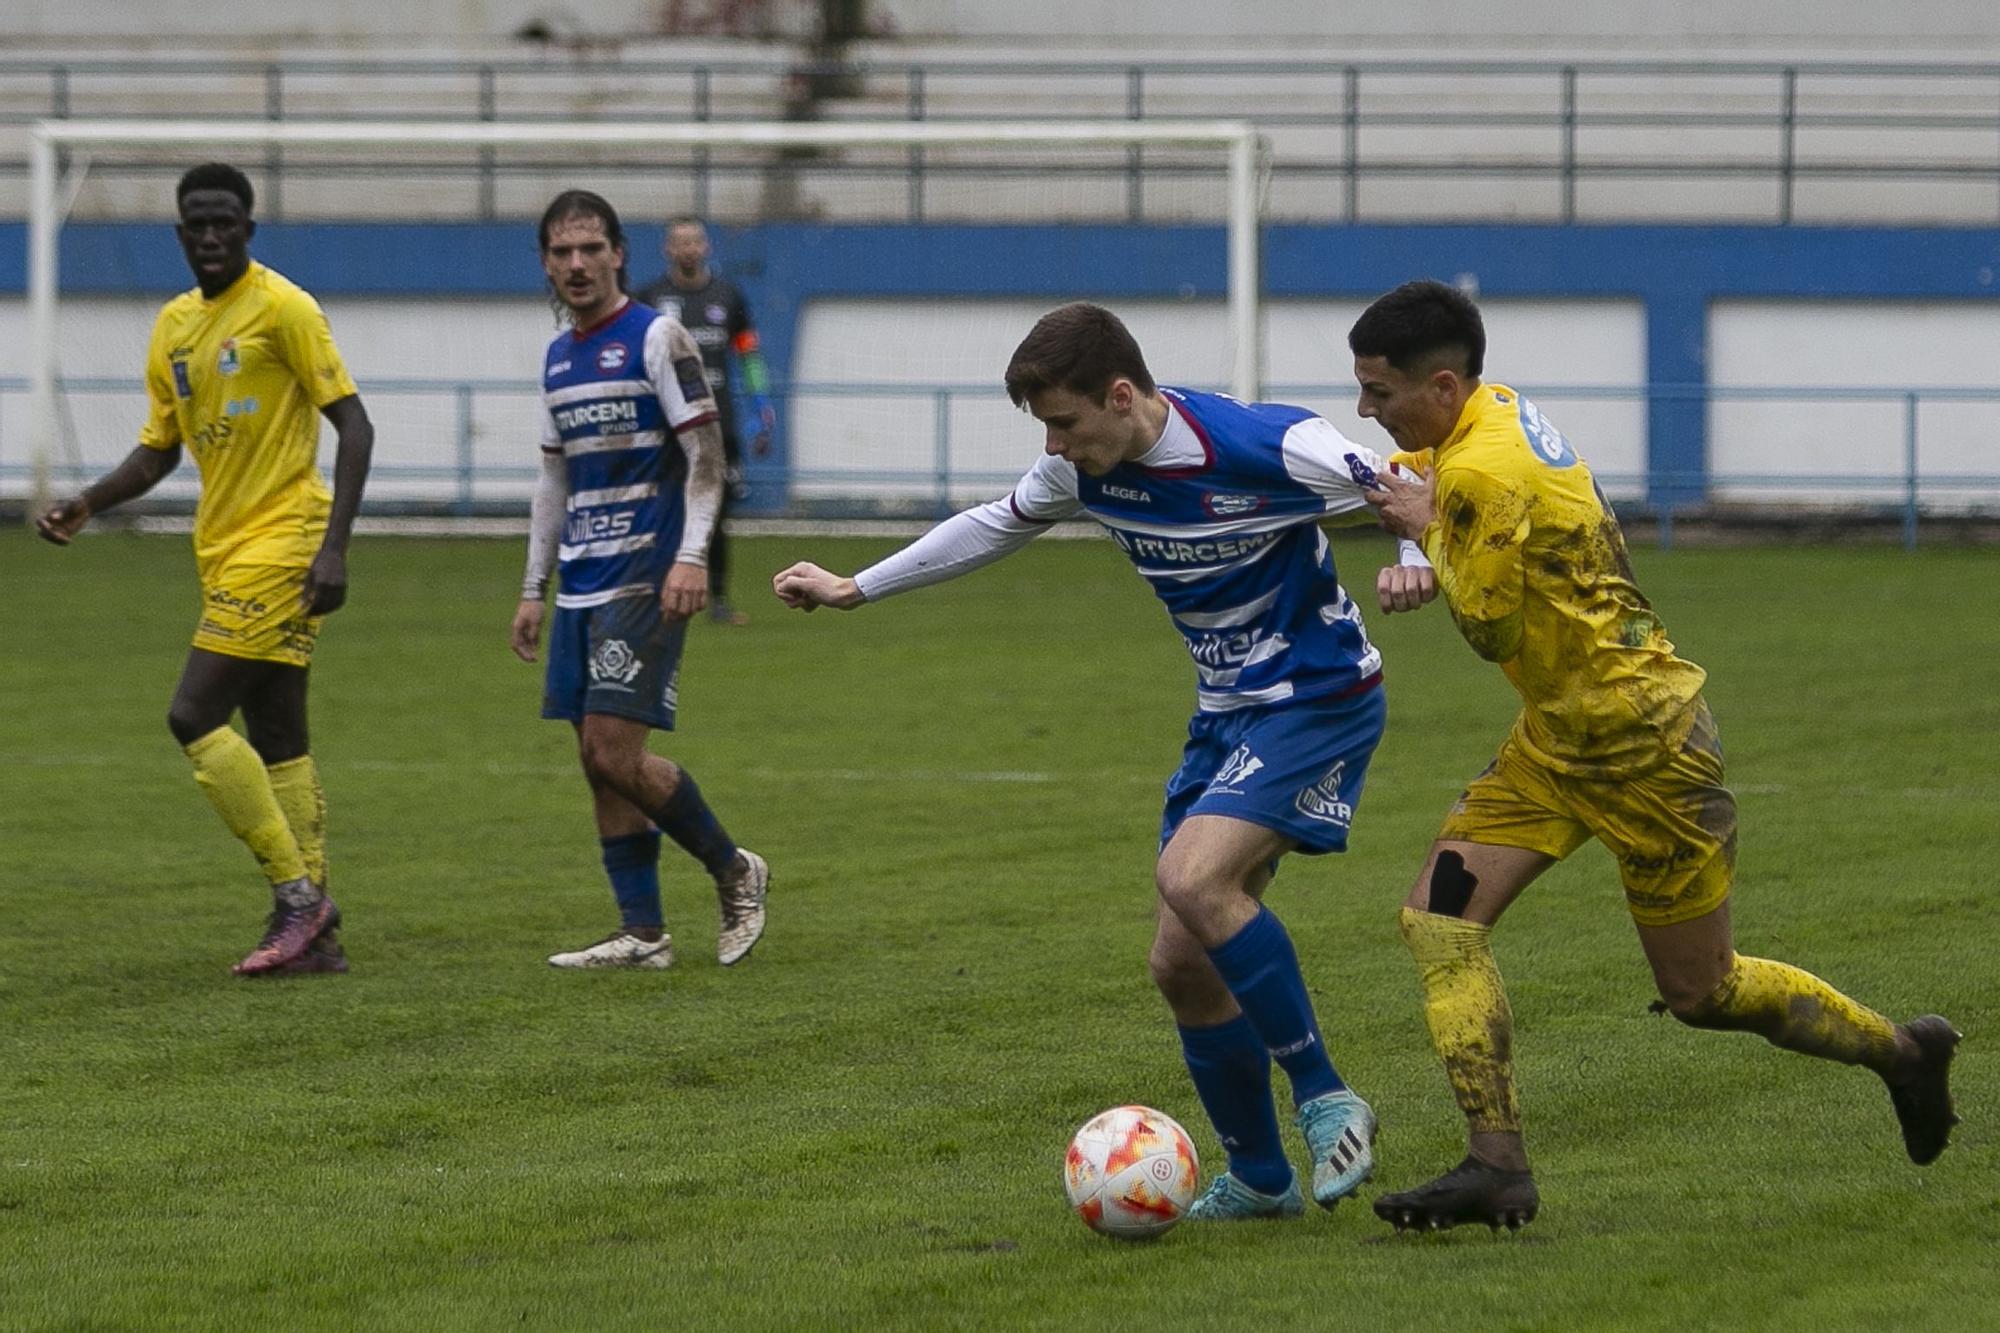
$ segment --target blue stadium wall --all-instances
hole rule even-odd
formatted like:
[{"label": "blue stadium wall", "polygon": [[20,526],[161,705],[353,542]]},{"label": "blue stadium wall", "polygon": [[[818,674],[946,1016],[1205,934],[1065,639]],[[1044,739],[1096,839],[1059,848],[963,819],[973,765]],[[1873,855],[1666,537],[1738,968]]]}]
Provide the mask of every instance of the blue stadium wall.
[{"label": "blue stadium wall", "polygon": [[[1269,298],[1366,298],[1412,277],[1476,274],[1482,297],[1614,297],[1638,300],[1645,307],[1648,385],[1655,389],[1647,423],[1648,499],[1657,506],[1699,494],[1705,463],[1708,306],[1719,298],[1994,300],[2000,264],[2000,229],[1632,226],[1289,226],[1269,227],[1264,240],[1264,287]],[[756,309],[768,363],[781,382],[791,364],[800,312],[813,299],[841,297],[1065,297],[1080,291],[1122,298],[1222,297],[1225,251],[1217,228],[1137,226],[839,226],[775,224],[724,230],[717,245]],[[541,288],[529,231],[521,224],[390,225],[272,223],[259,229],[257,255],[321,295],[534,295]],[[101,294],[167,293],[187,286],[186,270],[158,224],[80,224],[64,230],[61,262],[66,292]],[[0,227],[0,290],[19,294],[25,269],[25,228]],[[631,254],[658,254],[659,227],[632,226]]]}]

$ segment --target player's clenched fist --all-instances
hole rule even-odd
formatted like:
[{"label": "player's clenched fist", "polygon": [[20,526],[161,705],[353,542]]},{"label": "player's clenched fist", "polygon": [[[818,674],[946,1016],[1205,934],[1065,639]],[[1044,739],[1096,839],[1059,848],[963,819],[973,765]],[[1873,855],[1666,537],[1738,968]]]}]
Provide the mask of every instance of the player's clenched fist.
[{"label": "player's clenched fist", "polygon": [[1435,570],[1427,565],[1398,564],[1381,569],[1378,575],[1378,601],[1384,613],[1414,611],[1435,598],[1438,591]]},{"label": "player's clenched fist", "polygon": [[824,605],[839,609],[850,609],[861,604],[865,599],[853,578],[840,576],[809,562],[799,562],[775,575],[773,581],[774,594],[789,607],[809,611]]},{"label": "player's clenched fist", "polygon": [[58,545],[67,545],[75,534],[83,527],[90,517],[89,505],[80,497],[72,497],[52,503],[36,520],[36,531],[42,538]]}]

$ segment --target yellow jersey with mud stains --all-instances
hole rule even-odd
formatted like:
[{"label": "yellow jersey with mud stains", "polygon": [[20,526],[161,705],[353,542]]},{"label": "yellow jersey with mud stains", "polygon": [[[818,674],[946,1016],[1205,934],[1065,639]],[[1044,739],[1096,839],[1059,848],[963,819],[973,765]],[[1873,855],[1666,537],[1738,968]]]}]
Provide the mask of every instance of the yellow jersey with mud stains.
[{"label": "yellow jersey with mud stains", "polygon": [[317,465],[321,408],[356,392],[320,308],[307,291],[254,260],[238,280],[212,300],[194,289],[169,300],[156,319],[145,369],[151,410],[138,442],[161,451],[185,444],[199,468],[202,481],[194,534],[197,562],[204,580],[225,563],[303,567],[311,563],[324,537],[332,497]]},{"label": "yellow jersey with mud stains", "polygon": [[1396,458],[1436,474],[1435,518],[1420,538],[1453,618],[1477,654],[1499,664],[1526,704],[1515,732],[1532,757],[1567,775],[1618,779],[1665,763],[1688,734],[1706,672],[1680,657],[1634,580],[1622,532],[1589,469],[1560,431],[1527,400],[1505,385],[1487,383],[1472,394],[1449,438],[1435,449]]}]

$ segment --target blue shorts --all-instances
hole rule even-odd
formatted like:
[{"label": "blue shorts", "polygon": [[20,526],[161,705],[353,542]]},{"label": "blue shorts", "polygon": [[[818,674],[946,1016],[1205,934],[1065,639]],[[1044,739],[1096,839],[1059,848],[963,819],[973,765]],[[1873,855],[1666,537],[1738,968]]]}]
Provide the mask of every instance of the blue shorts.
[{"label": "blue shorts", "polygon": [[1167,784],[1161,831],[1162,848],[1190,814],[1224,816],[1263,826],[1287,835],[1308,855],[1344,851],[1353,814],[1362,792],[1369,763],[1381,737],[1386,715],[1385,692],[1377,685],[1353,695],[1314,699],[1271,708],[1251,708],[1225,713],[1197,713],[1191,721],[1182,764]]},{"label": "blue shorts", "polygon": [[655,596],[621,598],[595,607],[557,609],[550,631],[542,717],[580,723],[586,714],[605,714],[640,721],[658,730],[674,729],[679,667],[688,621],[666,619]]}]

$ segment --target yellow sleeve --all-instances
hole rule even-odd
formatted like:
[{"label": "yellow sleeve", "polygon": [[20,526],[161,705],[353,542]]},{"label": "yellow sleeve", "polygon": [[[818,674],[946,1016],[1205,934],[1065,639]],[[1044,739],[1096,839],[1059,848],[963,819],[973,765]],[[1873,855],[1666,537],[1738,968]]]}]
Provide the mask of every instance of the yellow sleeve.
[{"label": "yellow sleeve", "polygon": [[148,416],[139,434],[139,442],[142,446],[162,451],[177,447],[183,440],[176,408],[176,388],[167,352],[167,340],[162,337],[160,321],[156,321],[146,360],[145,375],[149,404]]},{"label": "yellow sleeve", "polygon": [[276,313],[278,344],[283,360],[302,384],[315,407],[320,408],[357,393],[332,336],[330,327],[318,303],[301,289],[282,302]]},{"label": "yellow sleeve", "polygon": [[1522,641],[1525,576],[1523,549],[1529,532],[1530,496],[1525,485],[1461,467],[1437,475],[1436,518],[1422,535],[1423,549],[1437,571],[1439,587],[1463,636],[1477,654],[1488,661],[1507,662],[1519,653]]}]

